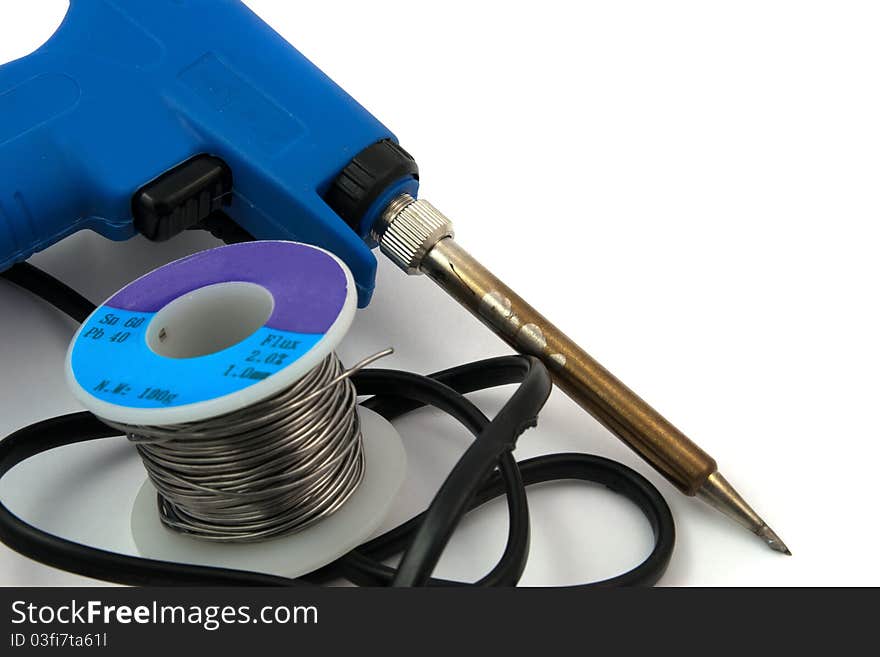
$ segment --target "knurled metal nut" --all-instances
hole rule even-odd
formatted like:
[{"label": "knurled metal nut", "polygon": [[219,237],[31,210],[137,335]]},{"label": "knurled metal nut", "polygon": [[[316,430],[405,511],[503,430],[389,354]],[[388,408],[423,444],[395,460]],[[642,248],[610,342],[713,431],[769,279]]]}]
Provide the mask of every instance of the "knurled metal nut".
[{"label": "knurled metal nut", "polygon": [[417,274],[424,256],[442,239],[454,236],[452,223],[448,218],[426,201],[419,199],[399,207],[389,206],[389,210],[395,212],[394,216],[386,218],[387,225],[379,241],[381,251],[401,268],[409,274]]}]

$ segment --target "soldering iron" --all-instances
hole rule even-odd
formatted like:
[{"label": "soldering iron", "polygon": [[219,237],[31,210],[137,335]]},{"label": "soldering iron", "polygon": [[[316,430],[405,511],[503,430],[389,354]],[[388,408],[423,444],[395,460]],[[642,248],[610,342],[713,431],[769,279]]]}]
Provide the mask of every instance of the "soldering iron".
[{"label": "soldering iron", "polygon": [[[89,229],[116,241],[140,234],[153,241],[167,241],[187,230],[204,229],[230,244],[261,240],[282,240],[313,245],[334,254],[351,270],[359,308],[370,304],[376,273],[375,247],[407,273],[428,276],[519,353],[541,362],[555,384],[686,495],[700,498],[761,538],[773,549],[790,555],[787,547],[720,473],[713,459],[457,244],[450,219],[419,195],[419,168],[395,135],[238,0],[73,0],[58,32],[33,54],[0,67],[0,268],[11,279],[70,309],[72,292],[18,263],[81,229]],[[383,395],[374,403],[392,417],[430,400],[401,401],[399,380],[387,390],[365,370],[354,375],[359,393]],[[516,478],[512,462],[503,462],[474,498],[458,502],[467,507],[502,491],[504,479]],[[493,385],[530,377],[511,361],[494,365]],[[478,387],[467,372],[440,373],[439,379],[462,393]],[[117,435],[95,419],[74,422],[76,432]],[[377,558],[403,545],[402,534],[370,551]],[[545,476],[539,463],[521,474],[528,484]],[[390,576],[377,571],[366,582],[389,582]],[[425,582],[424,568],[404,582]]]}]

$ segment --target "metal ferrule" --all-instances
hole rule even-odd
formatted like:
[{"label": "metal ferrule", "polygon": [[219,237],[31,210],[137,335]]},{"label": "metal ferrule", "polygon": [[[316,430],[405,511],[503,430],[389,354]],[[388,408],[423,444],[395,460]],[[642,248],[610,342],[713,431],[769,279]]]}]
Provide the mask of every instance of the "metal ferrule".
[{"label": "metal ferrule", "polygon": [[454,236],[452,223],[448,218],[426,201],[413,199],[410,195],[404,194],[392,201],[383,213],[373,232],[373,238],[379,245],[382,252],[408,274],[412,275],[421,273],[420,268],[425,255],[441,240]]}]

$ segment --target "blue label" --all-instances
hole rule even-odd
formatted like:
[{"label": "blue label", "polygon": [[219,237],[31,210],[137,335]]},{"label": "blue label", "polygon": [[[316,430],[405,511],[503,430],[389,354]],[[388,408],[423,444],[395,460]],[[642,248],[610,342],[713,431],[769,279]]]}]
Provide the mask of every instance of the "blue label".
[{"label": "blue label", "polygon": [[216,353],[189,359],[173,359],[158,355],[146,343],[147,328],[156,313],[140,313],[102,306],[83,327],[73,347],[71,358],[71,368],[77,383],[94,397],[111,404],[133,408],[166,408],[186,405],[210,400],[234,393],[267,379],[295,362],[323,338],[325,334],[303,334],[263,327],[242,342]]}]

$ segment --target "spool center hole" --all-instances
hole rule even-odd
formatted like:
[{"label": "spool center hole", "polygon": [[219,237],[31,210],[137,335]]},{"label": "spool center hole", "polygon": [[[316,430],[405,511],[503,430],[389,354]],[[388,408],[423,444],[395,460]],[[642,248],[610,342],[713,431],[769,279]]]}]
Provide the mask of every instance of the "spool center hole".
[{"label": "spool center hole", "polygon": [[156,353],[167,358],[183,359],[209,355],[226,349],[241,342],[265,325],[274,310],[274,298],[268,290],[257,284],[238,282],[228,282],[203,287],[174,300],[159,311],[148,326],[146,338],[148,346]]}]

